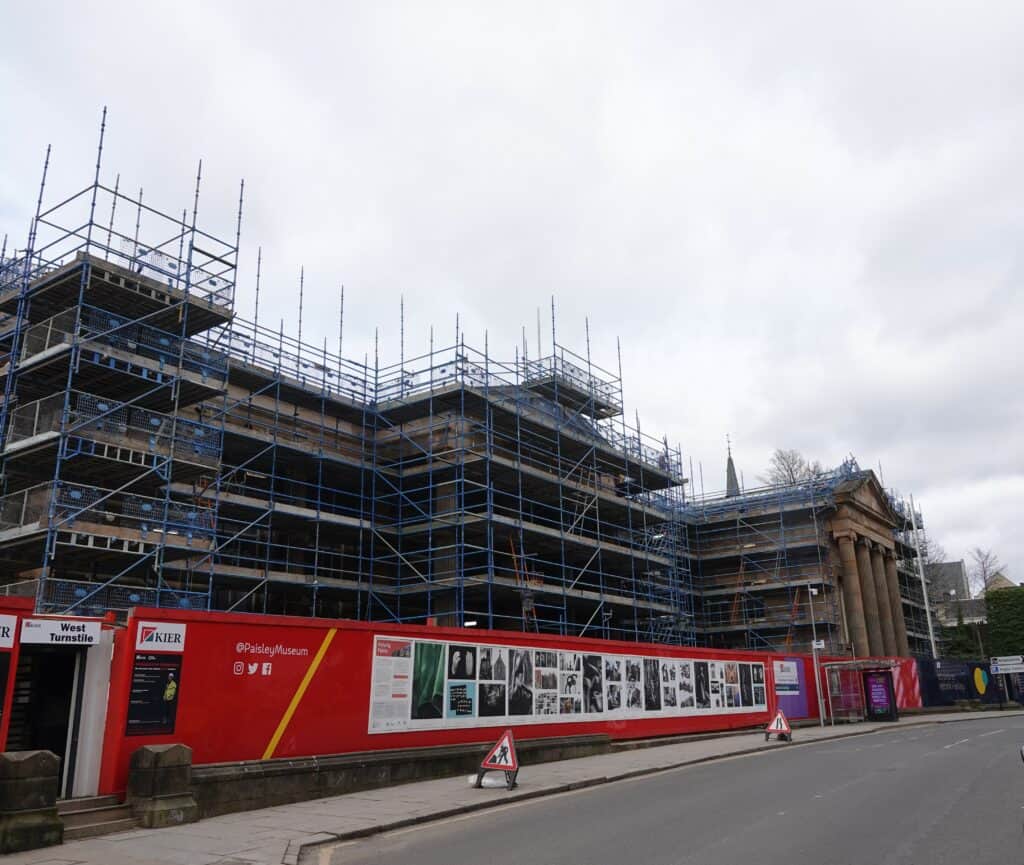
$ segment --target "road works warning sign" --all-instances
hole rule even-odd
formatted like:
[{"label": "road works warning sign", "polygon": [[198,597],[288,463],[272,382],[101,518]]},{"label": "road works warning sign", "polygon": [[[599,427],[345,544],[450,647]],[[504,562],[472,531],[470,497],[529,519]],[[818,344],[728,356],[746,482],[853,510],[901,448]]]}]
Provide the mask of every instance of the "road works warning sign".
[{"label": "road works warning sign", "polygon": [[507,729],[482,762],[480,768],[482,770],[488,770],[514,772],[518,770],[518,762],[515,750],[513,735],[511,729]]},{"label": "road works warning sign", "polygon": [[780,708],[773,719],[765,729],[766,742],[771,734],[776,734],[780,740],[791,741],[791,728],[782,710]]}]

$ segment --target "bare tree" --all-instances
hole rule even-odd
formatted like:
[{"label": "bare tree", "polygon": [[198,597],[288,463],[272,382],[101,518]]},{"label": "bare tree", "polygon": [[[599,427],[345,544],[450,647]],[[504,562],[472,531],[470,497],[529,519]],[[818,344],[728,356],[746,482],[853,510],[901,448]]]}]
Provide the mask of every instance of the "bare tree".
[{"label": "bare tree", "polygon": [[977,597],[983,595],[993,577],[1005,567],[991,550],[976,547],[968,551],[972,564],[968,571],[968,577],[972,596]]},{"label": "bare tree", "polygon": [[823,473],[824,469],[819,461],[808,461],[797,449],[784,449],[780,448],[775,450],[771,458],[766,474],[759,477],[761,483],[775,485],[788,485],[811,479]]}]

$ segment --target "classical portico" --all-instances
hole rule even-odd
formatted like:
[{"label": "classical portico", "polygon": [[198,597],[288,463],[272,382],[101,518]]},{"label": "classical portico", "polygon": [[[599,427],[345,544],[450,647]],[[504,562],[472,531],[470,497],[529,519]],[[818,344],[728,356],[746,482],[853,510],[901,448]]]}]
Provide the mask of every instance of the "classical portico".
[{"label": "classical portico", "polygon": [[834,559],[838,564],[847,638],[857,657],[880,656],[910,656],[896,569],[894,530],[899,520],[873,473],[869,472],[840,486],[835,493],[836,508],[830,520]]}]

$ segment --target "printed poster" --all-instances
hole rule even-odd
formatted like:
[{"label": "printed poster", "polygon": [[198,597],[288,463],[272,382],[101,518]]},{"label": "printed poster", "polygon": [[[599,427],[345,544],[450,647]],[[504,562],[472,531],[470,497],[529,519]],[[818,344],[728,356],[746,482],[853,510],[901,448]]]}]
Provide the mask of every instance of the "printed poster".
[{"label": "printed poster", "polygon": [[132,673],[126,731],[126,735],[162,735],[174,733],[181,685],[182,654],[171,654],[136,653]]},{"label": "printed poster", "polygon": [[756,662],[698,660],[672,657],[644,657],[564,651],[557,649],[378,636],[374,642],[369,733],[523,723],[551,723],[598,720],[611,715],[619,719],[698,714],[721,714],[767,711],[764,664]]},{"label": "printed poster", "polygon": [[412,642],[408,640],[376,638],[375,642],[373,671],[372,669],[371,726],[377,730],[405,729],[408,723],[411,699]]}]

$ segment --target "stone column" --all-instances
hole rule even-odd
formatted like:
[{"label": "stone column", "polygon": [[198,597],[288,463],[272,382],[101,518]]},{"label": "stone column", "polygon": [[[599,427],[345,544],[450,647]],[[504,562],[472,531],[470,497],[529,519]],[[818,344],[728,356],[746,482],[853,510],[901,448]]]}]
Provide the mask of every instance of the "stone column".
[{"label": "stone column", "polygon": [[871,544],[871,559],[873,575],[875,581],[884,649],[887,656],[893,657],[898,655],[898,646],[895,635],[894,616],[883,560],[881,547],[876,543]]},{"label": "stone column", "polygon": [[901,657],[911,657],[910,653],[903,608],[902,599],[900,594],[895,553],[891,550],[886,550],[884,560],[886,579],[893,615],[893,619],[898,652]]},{"label": "stone column", "polygon": [[868,640],[871,656],[880,657],[886,653],[881,629],[876,585],[872,568],[867,538],[858,538],[855,545],[857,562],[864,607],[865,620],[868,636]]},{"label": "stone column", "polygon": [[855,654],[859,657],[867,657],[870,653],[858,568],[853,539],[850,535],[839,535],[837,539],[842,569],[842,585],[850,639],[854,647]]}]

